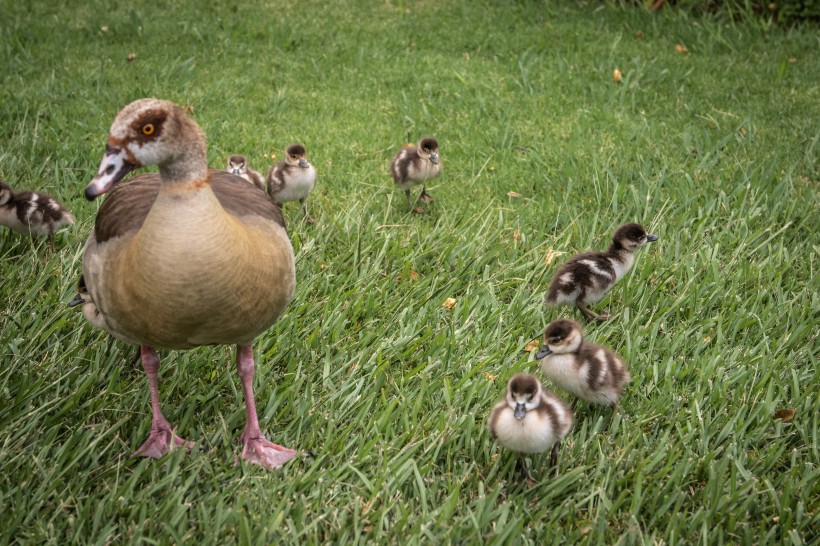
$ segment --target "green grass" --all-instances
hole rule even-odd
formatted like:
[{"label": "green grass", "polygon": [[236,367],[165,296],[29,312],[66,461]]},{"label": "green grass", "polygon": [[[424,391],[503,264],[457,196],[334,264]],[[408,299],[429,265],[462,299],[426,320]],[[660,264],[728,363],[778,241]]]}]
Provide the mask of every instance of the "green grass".
[{"label": "green grass", "polygon": [[[198,2],[18,2],[0,0],[0,175],[16,187],[47,190],[73,209],[79,222],[58,236],[58,253],[48,256],[45,244],[0,231],[0,358],[0,544],[233,543],[808,544],[820,537],[820,447],[818,147],[820,136],[820,41],[814,30],[691,18],[672,9],[656,13],[595,3],[488,2],[233,2],[219,8]],[[320,176],[310,209],[318,224],[302,224],[297,206],[285,207],[297,259],[297,295],[280,322],[256,341],[256,392],[261,424],[275,442],[316,452],[273,472],[234,463],[245,415],[232,347],[161,353],[160,394],[165,414],[199,449],[157,461],[128,458],[151,426],[147,381],[129,348],[93,329],[68,307],[98,204],[85,203],[81,191],[98,168],[111,120],[123,105],[141,96],[157,96],[190,106],[209,138],[209,161],[219,168],[232,152],[242,152],[261,170],[292,141],[304,142]],[[546,286],[562,256],[547,264],[547,254],[605,247],[615,226],[637,220],[661,235],[660,241],[641,252],[634,269],[599,307],[617,313],[612,322],[587,326],[588,336],[624,355],[634,376],[617,415],[581,403],[554,477],[542,456],[529,460],[539,483],[530,489],[514,486],[514,457],[497,449],[483,425],[512,373],[538,368],[522,348],[560,313],[541,306]],[[431,188],[437,200],[423,217],[408,215],[402,193],[393,189],[386,167],[396,148],[430,134],[440,141],[444,173]],[[789,423],[772,419],[775,411],[796,410]],[[458,301],[452,310],[441,307],[448,296]]]}]

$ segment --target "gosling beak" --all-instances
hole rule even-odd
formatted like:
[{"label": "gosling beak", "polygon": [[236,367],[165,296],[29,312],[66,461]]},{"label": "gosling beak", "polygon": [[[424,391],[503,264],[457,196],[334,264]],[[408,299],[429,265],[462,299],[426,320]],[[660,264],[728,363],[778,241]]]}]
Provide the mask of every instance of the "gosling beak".
[{"label": "gosling beak", "polygon": [[121,180],[124,176],[138,166],[128,160],[128,151],[123,147],[116,147],[109,144],[106,148],[106,151],[101,163],[97,174],[88,185],[85,189],[85,198],[90,201],[110,190],[113,185]]},{"label": "gosling beak", "polygon": [[658,235],[654,234],[648,234],[647,237],[647,242],[653,242],[658,240],[659,239]]},{"label": "gosling beak", "polygon": [[76,306],[84,303],[84,301],[81,295],[77,294],[69,303],[68,306],[70,307],[74,307]]},{"label": "gosling beak", "polygon": [[430,155],[430,161],[434,164],[438,164],[439,162],[439,158],[437,153],[434,153]]},{"label": "gosling beak", "polygon": [[309,167],[309,163],[304,159],[300,159],[298,163],[299,167],[303,168],[307,168]]},{"label": "gosling beak", "polygon": [[518,420],[523,420],[526,414],[526,409],[525,404],[521,403],[518,403],[514,411],[514,417]]},{"label": "gosling beak", "polygon": [[545,345],[540,348],[534,357],[538,360],[540,360],[553,353],[552,352],[547,344]]}]

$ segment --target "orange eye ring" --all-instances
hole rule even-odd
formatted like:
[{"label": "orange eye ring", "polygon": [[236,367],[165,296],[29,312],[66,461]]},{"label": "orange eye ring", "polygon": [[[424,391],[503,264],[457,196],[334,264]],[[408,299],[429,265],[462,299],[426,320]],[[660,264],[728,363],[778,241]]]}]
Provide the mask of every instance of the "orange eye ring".
[{"label": "orange eye ring", "polygon": [[147,136],[151,136],[155,132],[155,128],[153,124],[149,123],[142,127],[142,133]]}]

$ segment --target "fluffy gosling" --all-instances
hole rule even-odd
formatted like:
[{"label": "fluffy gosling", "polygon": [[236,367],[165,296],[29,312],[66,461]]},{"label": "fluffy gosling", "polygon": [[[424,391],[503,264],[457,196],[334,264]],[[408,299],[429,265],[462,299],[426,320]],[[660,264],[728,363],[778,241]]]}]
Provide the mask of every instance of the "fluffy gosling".
[{"label": "fluffy gosling", "polygon": [[423,189],[418,198],[425,202],[433,202],[433,197],[426,190],[426,183],[440,174],[441,170],[441,165],[439,157],[439,146],[435,138],[422,138],[417,146],[404,147],[395,155],[392,161],[390,171],[396,185],[404,191],[410,210],[414,210],[410,195],[410,189],[415,186],[421,184]]},{"label": "fluffy gosling", "polygon": [[507,383],[506,397],[494,407],[487,423],[489,431],[502,447],[520,454],[517,464],[523,480],[531,480],[523,459],[524,454],[544,453],[552,448],[550,459],[550,466],[556,465],[560,443],[570,430],[573,420],[573,412],[562,400],[544,389],[539,381],[531,374],[517,374]]},{"label": "fluffy gosling", "polygon": [[71,212],[55,199],[43,193],[30,191],[14,192],[12,188],[0,180],[0,225],[4,225],[17,232],[34,237],[38,235],[47,237],[50,249],[53,253],[55,247],[54,242],[55,232],[62,227],[74,224],[75,219]]},{"label": "fluffy gosling", "polygon": [[609,320],[610,314],[597,314],[586,307],[600,300],[630,269],[635,261],[634,253],[644,245],[659,240],[657,235],[646,232],[642,226],[634,223],[628,223],[619,227],[614,234],[611,246],[605,252],[585,252],[574,256],[560,267],[550,284],[544,304],[551,306],[575,305],[588,320]]},{"label": "fluffy gosling", "polygon": [[263,176],[257,171],[250,168],[244,155],[232,155],[228,160],[226,170],[232,174],[240,177],[256,186],[263,191],[265,191],[265,185]]},{"label": "fluffy gosling", "polygon": [[560,319],[549,324],[543,335],[543,345],[536,354],[536,359],[540,360],[542,369],[547,378],[556,385],[582,399],[593,403],[607,405],[615,409],[624,387],[630,380],[629,370],[621,357],[606,348],[584,340],[582,329],[576,322],[566,319]]},{"label": "fluffy gosling", "polygon": [[291,144],[285,151],[285,157],[283,161],[272,167],[267,176],[268,190],[271,199],[281,208],[284,202],[299,201],[306,221],[312,223],[313,219],[308,216],[306,202],[308,197],[314,187],[317,175],[315,168],[306,159],[306,148],[300,144]]}]

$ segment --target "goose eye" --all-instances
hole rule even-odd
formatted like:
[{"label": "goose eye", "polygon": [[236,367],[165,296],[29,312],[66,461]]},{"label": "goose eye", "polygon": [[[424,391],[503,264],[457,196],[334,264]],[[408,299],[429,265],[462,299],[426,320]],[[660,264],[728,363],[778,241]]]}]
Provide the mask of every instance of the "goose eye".
[{"label": "goose eye", "polygon": [[142,133],[147,136],[151,136],[155,131],[155,128],[153,124],[149,123],[142,127]]},{"label": "goose eye", "polygon": [[548,341],[552,344],[557,344],[561,342],[561,338],[557,337],[553,337],[555,338],[552,338]]}]

